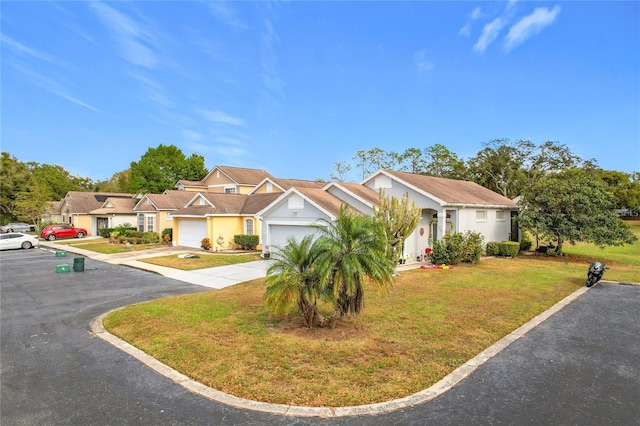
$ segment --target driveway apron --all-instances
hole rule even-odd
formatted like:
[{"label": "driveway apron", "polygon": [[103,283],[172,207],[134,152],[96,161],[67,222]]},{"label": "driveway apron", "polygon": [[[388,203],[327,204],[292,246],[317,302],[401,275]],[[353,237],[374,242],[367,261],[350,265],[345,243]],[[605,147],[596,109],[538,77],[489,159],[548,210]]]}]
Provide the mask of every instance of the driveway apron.
[{"label": "driveway apron", "polygon": [[402,410],[374,416],[328,418],[283,416],[230,407],[189,392],[91,333],[90,324],[100,314],[119,307],[171,295],[206,291],[210,289],[140,270],[87,259],[84,272],[56,273],[56,266],[64,261],[43,250],[0,252],[1,306],[0,338],[1,396],[0,424],[6,425],[220,425],[372,425],[581,424],[640,424],[640,287],[607,283],[592,289],[494,356],[457,385],[434,400]]}]

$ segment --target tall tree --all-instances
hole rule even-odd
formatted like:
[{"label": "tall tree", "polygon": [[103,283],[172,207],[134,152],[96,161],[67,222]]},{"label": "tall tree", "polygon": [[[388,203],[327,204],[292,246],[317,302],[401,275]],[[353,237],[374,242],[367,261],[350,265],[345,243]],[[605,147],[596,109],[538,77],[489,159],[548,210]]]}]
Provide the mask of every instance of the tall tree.
[{"label": "tall tree", "polygon": [[109,180],[97,182],[95,186],[95,190],[100,192],[128,193],[130,191],[131,175],[131,169],[127,169],[122,171],[114,173]]},{"label": "tall tree", "polygon": [[188,180],[197,181],[203,179],[207,173],[204,162],[204,157],[196,154],[193,154],[187,158],[181,150],[173,145],[166,146],[161,144],[156,148],[149,148],[139,161],[131,163],[131,171],[130,192],[161,193],[168,189],[172,189],[179,180]]},{"label": "tall tree", "polygon": [[506,197],[512,198],[520,194],[525,184],[526,178],[523,168],[524,163],[528,157],[529,153],[530,142],[525,140],[513,143],[506,139],[498,139],[485,144],[485,148],[468,161],[469,169],[473,181]]},{"label": "tall tree", "polygon": [[380,169],[386,169],[391,168],[391,165],[395,163],[395,161],[392,156],[383,150],[377,147],[367,151],[361,150],[357,152],[354,158],[357,161],[356,166],[362,170],[362,177],[363,179],[372,173]]},{"label": "tall tree", "polygon": [[34,179],[38,180],[42,185],[48,188],[52,200],[61,200],[70,191],[88,191],[92,189],[94,183],[88,178],[83,178],[79,176],[74,176],[61,166],[57,165],[41,164],[33,162],[28,162],[27,166],[31,173]]},{"label": "tall tree", "polygon": [[21,162],[16,158],[12,156],[7,152],[2,152],[0,163],[0,220],[4,223],[15,221],[18,219],[14,211],[17,194],[31,183],[32,179],[29,170],[25,164]]},{"label": "tall tree", "polygon": [[522,140],[518,145],[521,154],[525,159],[524,167],[527,175],[527,184],[530,185],[534,183],[545,174],[552,171],[558,171],[570,168],[575,167],[581,162],[580,158],[572,153],[566,145],[551,141],[544,142],[542,145],[536,146],[528,140]]},{"label": "tall tree", "polygon": [[435,144],[423,150],[426,158],[426,163],[424,173],[429,175],[453,179],[464,179],[466,174],[466,170],[464,162],[457,155],[441,144]]},{"label": "tall tree", "polygon": [[556,253],[563,254],[563,243],[589,242],[599,246],[632,244],[636,239],[629,226],[619,219],[615,209],[615,201],[613,195],[607,191],[603,183],[587,172],[574,168],[555,173],[548,173],[524,191],[521,201],[522,208],[519,220],[522,227],[539,236],[556,242]]},{"label": "tall tree", "polygon": [[640,214],[640,173],[627,174],[623,172],[606,170],[598,170],[597,175],[605,184],[608,190],[614,195],[616,208],[621,209],[630,210],[636,214]]},{"label": "tall tree", "polygon": [[422,214],[422,209],[416,206],[415,202],[409,203],[408,193],[405,193],[401,201],[394,197],[386,195],[382,188],[379,193],[379,207],[374,207],[374,215],[382,225],[383,232],[388,243],[387,256],[395,266],[401,257],[404,242],[409,235],[416,229]]},{"label": "tall tree", "polygon": [[426,173],[426,161],[421,150],[417,148],[407,148],[400,156],[399,166],[398,170],[416,174],[422,174]]},{"label": "tall tree", "polygon": [[334,165],[334,171],[330,175],[330,179],[335,182],[344,182],[347,178],[348,175],[351,170],[351,165],[346,162],[335,162]]},{"label": "tall tree", "polygon": [[17,219],[33,224],[37,228],[40,220],[47,211],[48,202],[53,199],[49,187],[44,183],[33,177],[16,195],[13,212]]}]

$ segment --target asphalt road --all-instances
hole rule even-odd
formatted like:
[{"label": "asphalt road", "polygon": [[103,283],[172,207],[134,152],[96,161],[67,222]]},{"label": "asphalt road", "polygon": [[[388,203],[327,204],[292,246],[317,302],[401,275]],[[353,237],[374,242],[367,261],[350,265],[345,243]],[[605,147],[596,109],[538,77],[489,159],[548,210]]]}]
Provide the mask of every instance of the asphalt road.
[{"label": "asphalt road", "polygon": [[170,295],[205,291],[209,289],[126,267],[85,259],[85,272],[56,273],[56,264],[73,262],[73,257],[57,258],[47,251],[34,249],[0,252],[0,308],[0,424],[5,425],[368,425],[402,425],[553,424],[598,425],[607,424],[640,425],[640,287],[607,283],[592,289],[481,366],[465,380],[435,400],[403,410],[381,415],[344,418],[295,418],[229,407],[191,393],[90,333],[90,321],[106,311],[133,303]]}]

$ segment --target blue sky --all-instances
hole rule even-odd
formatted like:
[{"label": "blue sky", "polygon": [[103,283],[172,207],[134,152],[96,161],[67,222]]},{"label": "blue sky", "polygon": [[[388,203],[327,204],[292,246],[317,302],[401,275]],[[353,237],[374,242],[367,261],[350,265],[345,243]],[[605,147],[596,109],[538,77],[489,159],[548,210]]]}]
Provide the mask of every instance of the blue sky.
[{"label": "blue sky", "polygon": [[318,1],[263,2],[149,1],[124,2],[1,2],[1,148],[21,160],[61,165],[73,174],[104,180],[138,160],[151,146],[174,144],[187,155],[195,153],[205,156],[206,166],[225,165],[265,169],[276,177],[305,179],[328,178],[336,162],[351,162],[357,151],[375,148],[398,152],[440,143],[465,160],[473,156],[490,140],[502,138],[560,142],[585,159],[597,157],[602,168],[627,172],[640,171],[640,1],[547,2],[543,1],[478,2]]}]

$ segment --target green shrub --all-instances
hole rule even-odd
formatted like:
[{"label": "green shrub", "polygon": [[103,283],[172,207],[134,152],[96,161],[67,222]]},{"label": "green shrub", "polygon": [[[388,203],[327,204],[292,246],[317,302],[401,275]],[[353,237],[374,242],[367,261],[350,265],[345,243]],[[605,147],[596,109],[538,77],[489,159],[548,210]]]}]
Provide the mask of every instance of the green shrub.
[{"label": "green shrub", "polygon": [[482,246],[483,238],[481,234],[472,231],[468,231],[464,234],[460,233],[456,233],[452,235],[446,234],[442,240],[434,242],[432,251],[429,255],[430,261],[435,264],[448,264],[452,265],[460,263],[470,263],[478,261],[482,254]]},{"label": "green shrub", "polygon": [[133,229],[127,229],[123,231],[125,232],[120,233],[125,237],[131,237],[140,238],[144,238],[144,232],[135,230]]},{"label": "green shrub", "polygon": [[125,231],[130,230],[135,230],[137,229],[130,224],[128,223],[123,223],[114,228],[113,230],[119,233],[119,235],[123,235]]},{"label": "green shrub", "polygon": [[499,256],[500,254],[500,243],[498,242],[492,241],[494,242],[488,242],[485,249],[486,251],[486,255],[489,256]]},{"label": "green shrub", "polygon": [[520,244],[520,251],[528,251],[530,250],[532,246],[532,242],[527,236],[523,236],[521,239]]},{"label": "green shrub", "polygon": [[[163,241],[165,241],[168,239],[168,241],[173,241],[173,237],[172,233],[173,229],[171,228],[166,228],[162,231],[161,236]],[[168,235],[168,238],[166,238],[164,237]]]},{"label": "green shrub", "polygon": [[149,231],[150,232],[144,232],[143,234],[143,238],[145,242],[146,243],[159,243],[160,241],[160,237],[158,233]]},{"label": "green shrub", "polygon": [[520,245],[518,242],[506,241],[505,241],[500,243],[500,255],[503,256],[510,257],[516,257],[519,251]]},{"label": "green shrub", "polygon": [[259,241],[259,235],[253,235],[241,234],[234,236],[234,243],[240,247],[245,250],[254,250],[257,245],[258,245]]},{"label": "green shrub", "polygon": [[491,242],[487,243],[486,248],[486,252],[488,256],[492,256],[513,257],[517,256],[520,248],[520,243],[516,242],[508,241],[504,241],[502,242]]},{"label": "green shrub", "polygon": [[109,238],[111,234],[114,230],[113,228],[103,228],[98,230],[98,234],[102,237],[105,238]]}]

